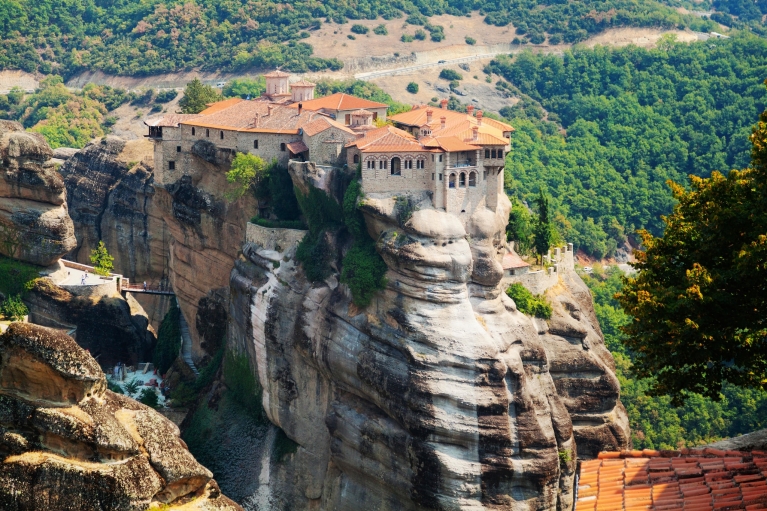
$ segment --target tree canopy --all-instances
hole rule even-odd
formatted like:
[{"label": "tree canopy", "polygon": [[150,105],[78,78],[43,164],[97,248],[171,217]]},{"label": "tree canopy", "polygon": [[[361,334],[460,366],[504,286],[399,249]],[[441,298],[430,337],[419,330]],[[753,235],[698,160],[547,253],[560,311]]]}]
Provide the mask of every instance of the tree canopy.
[{"label": "tree canopy", "polygon": [[726,176],[716,171],[708,178],[690,176],[690,190],[670,181],[674,197],[678,202],[669,216],[663,218],[665,231],[662,237],[655,237],[647,231],[640,231],[644,250],[636,252],[638,275],[629,279],[618,298],[623,308],[634,319],[622,329],[627,334],[626,344],[634,353],[634,369],[639,376],[655,376],[652,392],[671,395],[678,403],[688,390],[711,397],[718,397],[724,381],[739,386],[767,389],[767,238],[767,112],[764,112],[752,135],[752,166],[743,170],[733,170]]},{"label": "tree canopy", "polygon": [[233,186],[224,194],[227,200],[234,201],[242,197],[247,191],[252,189],[264,175],[267,168],[267,164],[265,160],[259,156],[248,153],[237,153],[232,161],[230,169],[226,174],[227,180]]},{"label": "tree canopy", "polygon": [[222,100],[221,96],[217,90],[211,86],[203,84],[197,77],[187,84],[184,93],[184,97],[178,102],[182,112],[186,114],[195,114],[200,112],[206,108],[207,104]]},{"label": "tree canopy", "polygon": [[98,246],[91,251],[90,260],[94,267],[94,272],[103,276],[108,276],[113,268],[114,257],[110,255],[103,241],[99,241]]}]

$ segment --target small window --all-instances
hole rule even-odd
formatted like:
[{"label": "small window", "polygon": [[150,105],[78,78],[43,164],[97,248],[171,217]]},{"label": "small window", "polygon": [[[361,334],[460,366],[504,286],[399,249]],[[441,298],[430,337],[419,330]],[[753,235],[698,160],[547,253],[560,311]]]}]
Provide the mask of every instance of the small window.
[{"label": "small window", "polygon": [[210,137],[210,130],[208,129],[206,129],[206,137]]},{"label": "small window", "polygon": [[432,156],[432,161],[435,161],[435,157],[433,153],[431,156]]},{"label": "small window", "polygon": [[370,160],[368,160],[367,163],[367,168],[369,169],[373,169],[374,167],[374,162]]},{"label": "small window", "polygon": [[192,126],[191,134],[194,136],[196,132],[195,128],[193,127]]},{"label": "small window", "polygon": [[350,125],[351,123],[351,118],[350,114],[346,114],[345,117],[345,123],[346,125]]},{"label": "small window", "polygon": [[439,177],[439,181],[442,181],[443,180],[443,176],[440,172]]},{"label": "small window", "polygon": [[181,146],[177,146],[176,148],[176,152],[179,153],[181,152]]},{"label": "small window", "polygon": [[455,174],[451,174],[449,177],[449,188],[455,188],[456,186],[456,178]]},{"label": "small window", "polygon": [[471,172],[469,175],[469,187],[476,187],[476,174],[475,172]]},{"label": "small window", "polygon": [[356,153],[353,157],[353,161],[355,164],[359,163],[359,155],[357,154]]},{"label": "small window", "polygon": [[374,121],[378,119],[378,114],[377,112],[373,112],[373,119]]},{"label": "small window", "polygon": [[258,147],[258,141],[257,139],[253,141],[253,147],[254,149],[258,149],[259,145]]},{"label": "small window", "polygon": [[490,151],[489,149],[485,149],[485,158],[490,158]]},{"label": "small window", "polygon": [[495,158],[496,158],[496,156],[497,154],[495,149],[493,149],[492,152],[492,156],[490,157]]},{"label": "small window", "polygon": [[436,174],[432,173],[432,180],[435,180],[435,175]]},{"label": "small window", "polygon": [[461,173],[459,179],[459,187],[463,187],[462,188],[466,186],[466,175],[465,173]]},{"label": "small window", "polygon": [[171,170],[175,170],[175,161],[168,161],[168,169]]},{"label": "small window", "polygon": [[441,153],[439,156],[439,162],[442,162],[443,160],[443,156]]},{"label": "small window", "polygon": [[224,132],[222,131],[220,131],[220,139],[223,140],[224,138]]},{"label": "small window", "polygon": [[281,143],[280,145],[280,149],[281,151],[285,151],[286,149],[286,145],[285,143]]}]

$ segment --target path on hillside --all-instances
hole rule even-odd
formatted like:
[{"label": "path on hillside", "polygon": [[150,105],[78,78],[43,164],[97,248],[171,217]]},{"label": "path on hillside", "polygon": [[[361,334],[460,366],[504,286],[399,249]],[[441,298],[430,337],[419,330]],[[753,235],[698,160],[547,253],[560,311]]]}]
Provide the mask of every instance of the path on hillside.
[{"label": "path on hillside", "polygon": [[[488,53],[484,53],[451,59],[443,59],[433,62],[422,63],[410,66],[399,67],[391,69],[379,70],[354,74],[354,79],[367,80],[388,76],[413,73],[423,69],[443,66],[447,66],[493,58],[498,55],[520,53],[523,47],[518,48],[508,49]],[[564,49],[556,47],[544,46],[532,47],[536,52],[559,55],[563,55]]]}]

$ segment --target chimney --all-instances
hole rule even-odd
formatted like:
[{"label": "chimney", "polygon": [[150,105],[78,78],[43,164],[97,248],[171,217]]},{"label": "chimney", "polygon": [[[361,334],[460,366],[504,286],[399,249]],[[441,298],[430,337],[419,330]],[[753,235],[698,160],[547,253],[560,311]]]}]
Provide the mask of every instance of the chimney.
[{"label": "chimney", "polygon": [[445,129],[446,125],[446,118],[445,116],[441,116],[440,119],[441,125],[441,129]]},{"label": "chimney", "polygon": [[259,126],[259,115],[257,112],[255,115],[254,121],[253,123],[254,127],[258,128]]},{"label": "chimney", "polygon": [[476,114],[477,123],[480,127],[482,124],[483,112],[482,110],[478,110]]},{"label": "chimney", "polygon": [[301,115],[303,106],[302,103],[299,103],[298,106],[298,115]]},{"label": "chimney", "polygon": [[442,109],[447,109],[448,101],[447,99],[443,99],[440,101],[440,105]]},{"label": "chimney", "polygon": [[473,136],[473,140],[476,141],[479,139],[479,130],[478,126],[474,126],[473,128],[472,126]]},{"label": "chimney", "polygon": [[426,121],[427,123],[431,123],[432,121],[433,110],[431,108],[427,108],[426,111]]},{"label": "chimney", "polygon": [[272,111],[273,107],[272,105],[268,105],[267,108],[267,115],[270,116],[271,116]]},{"label": "chimney", "polygon": [[467,108],[467,113],[471,116],[473,116],[474,108],[474,106],[472,105],[468,105]]}]

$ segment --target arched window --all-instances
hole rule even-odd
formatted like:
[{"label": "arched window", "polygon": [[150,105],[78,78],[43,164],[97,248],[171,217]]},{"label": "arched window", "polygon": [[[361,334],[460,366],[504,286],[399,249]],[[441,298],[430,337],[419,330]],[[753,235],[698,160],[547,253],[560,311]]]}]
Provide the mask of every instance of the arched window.
[{"label": "arched window", "polygon": [[401,174],[401,161],[399,157],[394,157],[391,161],[391,175],[396,176],[400,176]]},{"label": "arched window", "polygon": [[449,188],[455,188],[456,186],[456,175],[454,174],[450,174],[449,179]]},{"label": "arched window", "polygon": [[357,154],[356,153],[353,157],[353,161],[355,164],[359,163],[359,155]]},{"label": "arched window", "polygon": [[475,172],[471,172],[469,175],[469,187],[476,187],[476,174]]},{"label": "arched window", "polygon": [[222,131],[220,131],[220,139],[223,140],[224,138],[224,132]]},{"label": "arched window", "polygon": [[194,137],[195,134],[195,130],[196,131],[194,127],[192,127],[191,133]]},{"label": "arched window", "polygon": [[466,175],[465,173],[461,173],[459,177],[459,187],[465,187],[466,185]]}]

